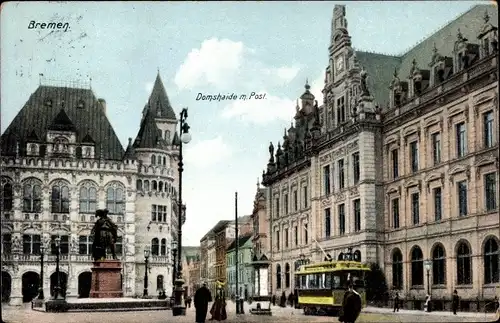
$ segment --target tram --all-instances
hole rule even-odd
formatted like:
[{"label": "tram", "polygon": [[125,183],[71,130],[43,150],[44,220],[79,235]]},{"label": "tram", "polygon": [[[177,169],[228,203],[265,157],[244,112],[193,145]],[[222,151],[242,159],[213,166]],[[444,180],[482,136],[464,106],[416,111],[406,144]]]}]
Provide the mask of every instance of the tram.
[{"label": "tram", "polygon": [[324,314],[333,315],[337,315],[342,305],[343,298],[349,282],[352,282],[355,290],[360,294],[362,301],[362,306],[366,307],[365,275],[370,269],[369,265],[354,261],[342,261],[328,261],[301,266],[295,274],[297,284],[298,306],[303,309],[305,315]]}]

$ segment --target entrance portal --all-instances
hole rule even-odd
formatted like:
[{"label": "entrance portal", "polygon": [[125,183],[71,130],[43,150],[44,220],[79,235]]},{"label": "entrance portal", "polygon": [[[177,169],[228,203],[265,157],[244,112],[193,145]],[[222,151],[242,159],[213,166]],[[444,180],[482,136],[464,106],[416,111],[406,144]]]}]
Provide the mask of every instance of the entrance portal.
[{"label": "entrance portal", "polygon": [[10,274],[2,270],[1,275],[1,302],[8,302],[10,297],[11,291],[11,284],[12,280]]},{"label": "entrance portal", "polygon": [[88,298],[90,294],[92,278],[92,273],[90,272],[84,272],[79,275],[78,280],[78,292],[79,298]]},{"label": "entrance portal", "polygon": [[29,271],[23,274],[22,279],[22,288],[23,302],[29,302],[33,300],[38,294],[38,290],[40,285],[40,278],[38,273]]},{"label": "entrance portal", "polygon": [[[63,272],[59,272],[60,280],[59,282],[61,290],[61,296],[65,297],[66,296],[67,282],[67,274]],[[50,277],[50,293],[52,297],[54,296],[55,288],[57,285],[57,274],[54,272]]]}]

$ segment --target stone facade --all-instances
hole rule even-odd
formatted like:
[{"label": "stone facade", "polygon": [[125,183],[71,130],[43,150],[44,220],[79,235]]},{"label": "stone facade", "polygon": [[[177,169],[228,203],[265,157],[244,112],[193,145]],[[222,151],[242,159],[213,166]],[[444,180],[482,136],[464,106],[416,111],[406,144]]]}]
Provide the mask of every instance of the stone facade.
[{"label": "stone facade", "polygon": [[[40,246],[44,246],[46,251],[43,282],[46,298],[54,285],[55,259],[52,248],[54,236],[61,236],[61,271],[67,297],[87,297],[90,291],[91,247],[90,232],[95,221],[94,213],[97,208],[107,208],[113,221],[118,225],[119,238],[116,246],[119,259],[122,263],[122,283],[125,296],[143,295],[145,264],[144,250],[147,245],[151,250],[149,261],[149,294],[155,296],[159,289],[171,290],[172,260],[171,252],[172,230],[171,220],[176,192],[178,137],[175,130],[177,121],[158,74],[148,105],[144,109],[140,130],[135,142],[130,138],[125,152],[106,117],[104,99],[97,100],[90,89],[63,88],[41,85],[2,135],[1,183],[2,187],[2,285],[11,287],[2,291],[3,296],[8,294],[11,304],[20,304],[36,295],[39,284],[40,262]],[[46,110],[42,115],[37,112],[41,106]],[[153,116],[151,101],[156,108]]]},{"label": "stone facade", "polygon": [[252,235],[244,235],[239,237],[238,254],[238,288],[236,285],[236,241],[233,241],[228,247],[226,253],[226,278],[228,289],[228,293],[230,297],[237,295],[245,298],[246,300],[254,295],[254,289],[253,268],[251,264],[253,253]]},{"label": "stone facade", "polygon": [[[315,97],[309,93],[307,84],[295,117],[295,124],[285,133],[283,144],[278,143],[276,154],[271,143],[269,161],[262,180],[267,189],[267,211],[270,221],[272,275],[271,290],[273,294],[290,293],[294,287],[294,264],[303,253],[315,262],[325,258],[340,259],[349,246],[360,261],[377,263],[384,269],[390,288],[397,289],[410,306],[418,307],[429,290],[438,307],[447,307],[453,290],[457,289],[466,307],[482,306],[494,297],[499,281],[499,252],[498,140],[499,136],[497,12],[494,7],[486,5],[476,6],[402,56],[392,56],[356,51],[352,48],[345,15],[346,6],[336,5],[333,14],[329,64],[325,72],[324,100],[321,106],[311,104]],[[429,287],[423,260],[430,260]]]}]

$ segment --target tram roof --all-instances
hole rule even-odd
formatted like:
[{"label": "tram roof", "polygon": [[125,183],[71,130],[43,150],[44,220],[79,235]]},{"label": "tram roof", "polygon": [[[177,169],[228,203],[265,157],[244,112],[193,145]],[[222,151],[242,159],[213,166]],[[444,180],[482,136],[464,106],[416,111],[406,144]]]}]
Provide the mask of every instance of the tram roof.
[{"label": "tram roof", "polygon": [[370,269],[369,265],[364,263],[353,261],[334,261],[330,262],[326,261],[327,262],[323,262],[301,266],[301,267],[298,273],[311,273],[326,272],[348,270],[354,270],[369,271]]}]

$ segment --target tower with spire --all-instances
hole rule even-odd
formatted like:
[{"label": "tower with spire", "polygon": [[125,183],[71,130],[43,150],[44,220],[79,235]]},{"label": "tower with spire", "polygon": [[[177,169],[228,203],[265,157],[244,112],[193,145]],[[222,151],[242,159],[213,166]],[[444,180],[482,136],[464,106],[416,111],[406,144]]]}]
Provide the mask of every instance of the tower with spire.
[{"label": "tower with spire", "polygon": [[[178,135],[176,131],[177,120],[160,76],[158,72],[153,88],[145,106],[144,106],[139,130],[135,139],[130,138],[125,154],[125,160],[135,160],[137,165],[137,178],[136,219],[135,223],[136,229],[145,233],[136,239],[136,244],[143,245],[151,245],[151,263],[154,268],[155,263],[164,274],[164,283],[167,293],[171,292],[172,259],[170,250],[174,234],[177,230],[176,203],[176,184],[177,172],[175,171],[178,154]],[[167,268],[160,268],[166,258],[168,264]],[[142,248],[138,248],[136,257],[141,257]],[[137,267],[139,271],[144,270]]]}]

